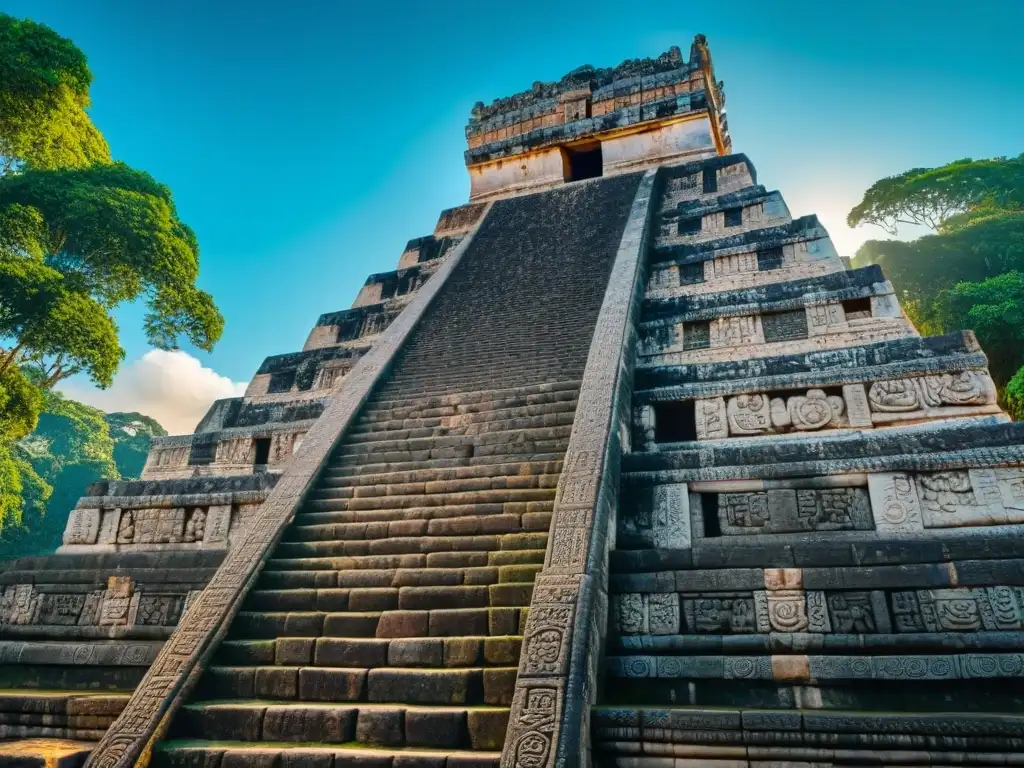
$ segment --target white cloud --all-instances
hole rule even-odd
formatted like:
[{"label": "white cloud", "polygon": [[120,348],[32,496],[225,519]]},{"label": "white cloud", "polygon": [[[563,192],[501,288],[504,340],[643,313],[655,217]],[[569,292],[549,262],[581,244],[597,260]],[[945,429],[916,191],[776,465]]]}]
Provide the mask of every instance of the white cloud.
[{"label": "white cloud", "polygon": [[243,395],[247,383],[234,381],[204,366],[198,359],[182,351],[151,350],[135,361],[121,368],[109,389],[103,390],[71,382],[65,383],[58,388],[69,397],[108,412],[119,411],[137,411],[155,419],[172,434],[186,434],[192,432],[214,400]]}]

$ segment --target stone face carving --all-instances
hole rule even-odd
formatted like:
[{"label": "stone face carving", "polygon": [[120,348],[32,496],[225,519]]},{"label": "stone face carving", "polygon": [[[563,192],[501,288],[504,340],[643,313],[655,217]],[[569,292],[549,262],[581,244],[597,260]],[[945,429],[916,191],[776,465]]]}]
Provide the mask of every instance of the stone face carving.
[{"label": "stone face carving", "polygon": [[827,595],[828,614],[832,631],[843,634],[864,634],[877,632],[877,624],[871,592],[838,592]]},{"label": "stone face carving", "polygon": [[919,495],[924,528],[938,528],[1024,522],[1024,505],[1020,496],[1024,485],[1024,471],[1012,469],[981,469],[959,470],[935,473],[921,473],[916,476],[917,491]]},{"label": "stone face carving", "polygon": [[205,535],[205,529],[207,518],[206,508],[198,507],[189,510],[183,533],[182,541],[186,543],[193,543],[203,540]]},{"label": "stone face carving", "polygon": [[611,625],[613,632],[622,635],[666,635],[679,633],[681,624],[680,601],[677,593],[655,593],[649,594],[626,593],[612,595],[611,606]]},{"label": "stone face carving", "polygon": [[719,525],[723,535],[742,535],[746,534],[836,530],[867,530],[871,528],[870,505],[864,490],[860,488],[774,490],[765,492],[724,494],[718,496]]},{"label": "stone face carving", "polygon": [[771,420],[775,427],[791,427],[796,430],[807,431],[825,428],[836,428],[846,425],[843,416],[846,407],[841,396],[827,396],[824,390],[812,389],[807,392],[806,396],[796,396],[786,399],[776,398],[771,401]]},{"label": "stone face carving", "polygon": [[129,577],[110,576],[108,580],[107,588],[104,594],[99,619],[100,626],[126,626],[134,623],[132,612],[134,585]]},{"label": "stone face carving", "polygon": [[998,586],[985,588],[961,588],[903,591],[894,592],[891,597],[897,632],[966,632],[989,631],[1019,631],[1024,625],[1024,596],[1020,587]]},{"label": "stone face carving", "polygon": [[6,587],[0,605],[0,624],[25,625],[36,623],[40,605],[40,596],[33,585],[27,584],[19,584]]},{"label": "stone face carving", "polygon": [[877,382],[873,383],[868,392],[868,397],[872,410],[880,412],[898,412],[919,410],[920,405],[917,387],[911,379],[898,379]]},{"label": "stone face carving", "polygon": [[729,399],[726,408],[729,430],[731,435],[752,435],[770,431],[771,427],[770,402],[766,394],[744,394]]},{"label": "stone face carving", "polygon": [[810,305],[806,307],[808,334],[812,336],[835,331],[837,326],[846,326],[846,317],[842,304],[835,302]]},{"label": "stone face carving", "polygon": [[691,545],[691,524],[688,493],[686,484],[658,485],[653,490],[653,506],[651,518],[653,546],[659,549],[689,549]]}]

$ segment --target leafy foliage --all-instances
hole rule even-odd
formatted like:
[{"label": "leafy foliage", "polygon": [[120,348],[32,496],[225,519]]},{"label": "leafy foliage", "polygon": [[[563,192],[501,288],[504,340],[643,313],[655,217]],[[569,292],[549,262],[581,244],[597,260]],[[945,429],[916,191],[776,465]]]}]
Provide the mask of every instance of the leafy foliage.
[{"label": "leafy foliage", "polygon": [[105,418],[109,431],[114,442],[113,459],[121,476],[127,478],[136,478],[141,474],[154,436],[167,436],[167,431],[155,420],[138,412],[106,414]]},{"label": "leafy foliage", "polygon": [[0,13],[0,533],[0,549],[12,554],[51,550],[59,543],[67,513],[86,484],[104,475],[118,477],[115,459],[123,459],[128,474],[140,471],[151,435],[163,432],[157,423],[138,414],[128,414],[111,429],[101,412],[62,397],[51,388],[63,378],[82,372],[102,387],[109,385],[124,355],[111,311],[123,303],[144,300],[150,309],[143,322],[150,343],[172,349],[183,339],[209,351],[220,337],[224,322],[210,295],[198,289],[199,251],[196,235],[180,218],[169,189],[148,174],[112,160],[106,141],[89,119],[91,74],[84,54],[74,44],[43,25]]},{"label": "leafy foliage", "polygon": [[109,160],[109,149],[101,134],[92,124],[85,110],[89,105],[89,89],[92,78],[84,55],[71,41],[61,37],[45,25],[0,14],[0,174],[8,173],[26,165],[38,168],[72,167]]},{"label": "leafy foliage", "polygon": [[[904,308],[922,333],[939,333],[968,327],[976,332],[988,356],[990,369],[998,386],[1007,384],[1024,362],[1024,154],[1017,157],[958,161],[935,169],[913,169],[901,175],[881,180],[869,189],[860,204],[851,211],[847,220],[852,227],[862,223],[875,224],[894,235],[900,224],[925,224],[935,232],[912,241],[868,240],[858,251],[852,265],[880,264],[894,284],[904,292]],[[1024,396],[1024,378],[1015,386]],[[1010,403],[1009,385],[1003,396]]]},{"label": "leafy foliage", "polygon": [[[51,552],[60,545],[68,516],[85,488],[102,478],[134,478],[140,475],[153,435],[166,435],[166,431],[154,420],[139,413],[118,413],[106,414],[51,391],[46,394],[46,403],[36,430],[17,444],[14,452],[20,459],[22,494],[27,500],[24,517],[20,520],[14,519],[0,530],[0,559]],[[0,499],[3,492],[4,472],[3,455],[0,453]]]},{"label": "leafy foliage", "polygon": [[990,370],[997,384],[1004,385],[1024,363],[1024,272],[1013,271],[976,283],[960,283],[940,295],[935,307],[936,318],[944,328],[972,328],[989,356]]},{"label": "leafy foliage", "polygon": [[1004,396],[1007,409],[1012,417],[1016,420],[1020,420],[1024,419],[1024,367],[1021,367],[1007,384],[1004,391]]},{"label": "leafy foliage", "polygon": [[199,251],[195,234],[179,217],[169,189],[145,173],[111,160],[107,145],[86,114],[92,77],[82,51],[44,25],[0,13],[0,342],[9,345],[0,351],[0,368],[29,364],[45,369],[42,385],[48,387],[73,374],[86,370],[96,384],[107,387],[123,356],[110,310],[123,303],[144,299],[150,307],[143,324],[150,342],[160,348],[175,348],[182,337],[204,350],[210,350],[222,334],[223,320],[210,295],[198,289]]},{"label": "leafy foliage", "polygon": [[985,204],[1000,208],[1019,208],[1024,202],[1024,155],[1010,159],[1000,158],[988,160],[960,160],[938,168],[915,168],[898,175],[880,180],[869,188],[861,202],[850,211],[847,221],[850,227],[872,223],[896,237],[900,225],[920,225],[938,231],[956,215]]}]

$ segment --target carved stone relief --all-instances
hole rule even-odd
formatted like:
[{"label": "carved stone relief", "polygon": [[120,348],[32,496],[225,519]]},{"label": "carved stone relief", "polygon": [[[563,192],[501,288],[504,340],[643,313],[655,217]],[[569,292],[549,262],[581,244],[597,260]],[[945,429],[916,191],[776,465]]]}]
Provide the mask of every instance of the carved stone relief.
[{"label": "carved stone relief", "polygon": [[832,488],[828,489],[788,489],[746,493],[726,493],[718,495],[718,513],[720,529],[723,535],[740,535],[786,533],[806,531],[870,530],[872,526],[869,500],[863,488]]},{"label": "carved stone relief", "polygon": [[876,531],[909,532],[923,530],[922,513],[915,481],[909,473],[876,473],[868,476],[868,488]]},{"label": "carved stone relief", "polygon": [[76,508],[70,513],[67,525],[65,529],[63,541],[64,545],[83,544],[93,544],[97,541],[100,529],[101,509],[86,509]]},{"label": "carved stone relief", "polygon": [[845,329],[847,323],[843,305],[837,302],[813,304],[806,307],[808,334],[810,336],[825,334]]},{"label": "carved stone relief", "polygon": [[716,318],[709,323],[711,348],[764,344],[765,340],[761,327],[761,317],[756,315]]},{"label": "carved stone relief", "polygon": [[698,440],[722,439],[728,437],[729,433],[727,410],[724,397],[715,398],[696,401],[695,406],[696,433]]},{"label": "carved stone relief", "polygon": [[1024,595],[1021,587],[998,586],[985,588],[959,588],[904,591],[893,592],[891,599],[898,632],[967,632],[990,631],[1020,631],[1024,625]]},{"label": "carved stone relief", "polygon": [[868,396],[871,410],[878,413],[902,413],[951,406],[988,405],[996,403],[996,390],[991,377],[984,371],[961,371],[961,372],[911,378],[877,381],[870,385]]}]

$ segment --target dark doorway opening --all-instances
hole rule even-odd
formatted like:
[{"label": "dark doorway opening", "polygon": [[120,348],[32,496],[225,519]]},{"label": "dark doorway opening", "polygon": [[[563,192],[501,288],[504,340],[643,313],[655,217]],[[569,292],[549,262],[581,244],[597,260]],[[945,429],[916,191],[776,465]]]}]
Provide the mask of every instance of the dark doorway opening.
[{"label": "dark doorway opening", "polygon": [[265,465],[269,463],[270,450],[271,446],[271,438],[254,438],[254,465]]},{"label": "dark doorway opening", "polygon": [[592,144],[585,145],[574,148],[563,148],[564,181],[568,182],[601,177],[603,173],[603,156],[600,141]]},{"label": "dark doorway opening", "polygon": [[689,442],[697,439],[695,411],[695,400],[657,403],[654,406],[655,416],[655,442],[662,443]]}]

